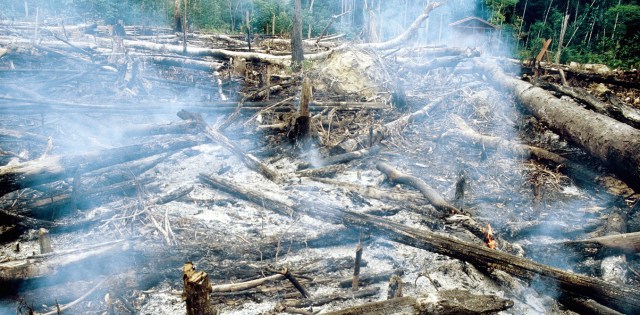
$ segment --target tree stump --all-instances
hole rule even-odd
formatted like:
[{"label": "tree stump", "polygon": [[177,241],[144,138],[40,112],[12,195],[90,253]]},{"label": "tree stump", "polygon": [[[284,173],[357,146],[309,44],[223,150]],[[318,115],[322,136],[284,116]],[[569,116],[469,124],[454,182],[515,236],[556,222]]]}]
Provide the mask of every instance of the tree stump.
[{"label": "tree stump", "polygon": [[293,141],[298,145],[302,147],[307,143],[310,138],[310,131],[311,119],[309,109],[309,103],[312,98],[312,89],[311,82],[309,78],[305,77],[302,82],[302,91],[300,99],[300,103],[299,114],[292,129],[289,133],[289,138]]},{"label": "tree stump", "polygon": [[209,281],[207,273],[203,271],[196,271],[192,262],[186,262],[183,267],[183,281],[184,285],[183,298],[186,301],[187,315],[217,315],[218,313],[216,309],[210,304],[209,295],[212,290]]}]

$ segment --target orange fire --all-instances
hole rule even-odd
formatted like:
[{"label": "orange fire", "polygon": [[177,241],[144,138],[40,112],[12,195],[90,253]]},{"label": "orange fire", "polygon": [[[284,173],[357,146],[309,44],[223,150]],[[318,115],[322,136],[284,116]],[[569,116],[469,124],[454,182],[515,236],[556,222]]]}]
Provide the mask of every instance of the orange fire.
[{"label": "orange fire", "polygon": [[487,224],[488,227],[485,229],[486,228],[482,228],[482,231],[485,235],[485,242],[488,248],[489,247],[491,249],[495,249],[496,243],[493,234],[493,230],[490,224]]}]

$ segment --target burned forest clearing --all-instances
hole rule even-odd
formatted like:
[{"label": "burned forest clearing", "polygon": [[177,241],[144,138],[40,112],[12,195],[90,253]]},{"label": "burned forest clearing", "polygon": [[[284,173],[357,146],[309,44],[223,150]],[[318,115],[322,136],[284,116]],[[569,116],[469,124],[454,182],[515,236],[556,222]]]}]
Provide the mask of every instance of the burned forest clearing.
[{"label": "burned forest clearing", "polygon": [[444,5],[431,1],[406,29],[384,42],[353,41],[338,33],[303,40],[304,62],[292,65],[290,38],[187,31],[179,33],[164,27],[121,26],[123,34],[104,24],[65,25],[0,20],[0,314],[601,314],[640,313],[640,80],[638,71],[611,70],[603,66],[520,61],[483,47],[427,44],[415,39],[431,13]]}]

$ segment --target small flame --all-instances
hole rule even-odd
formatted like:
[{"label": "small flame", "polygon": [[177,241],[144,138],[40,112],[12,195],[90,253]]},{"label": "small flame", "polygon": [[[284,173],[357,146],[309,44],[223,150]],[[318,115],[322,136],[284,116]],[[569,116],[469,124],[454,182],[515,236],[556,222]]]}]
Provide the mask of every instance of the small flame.
[{"label": "small flame", "polygon": [[493,230],[490,224],[487,224],[488,227],[485,229],[486,228],[482,228],[482,231],[485,235],[485,242],[488,248],[489,247],[491,249],[495,249],[496,243],[493,234]]}]

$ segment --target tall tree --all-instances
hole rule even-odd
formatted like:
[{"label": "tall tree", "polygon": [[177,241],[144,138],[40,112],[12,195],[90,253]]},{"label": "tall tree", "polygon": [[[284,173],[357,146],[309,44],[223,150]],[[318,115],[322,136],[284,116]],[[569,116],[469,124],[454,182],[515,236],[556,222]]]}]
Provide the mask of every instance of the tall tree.
[{"label": "tall tree", "polygon": [[304,58],[303,54],[302,31],[302,11],[301,0],[294,0],[294,14],[292,32],[291,38],[292,52],[292,64],[293,68],[297,70],[300,69],[302,62]]}]

